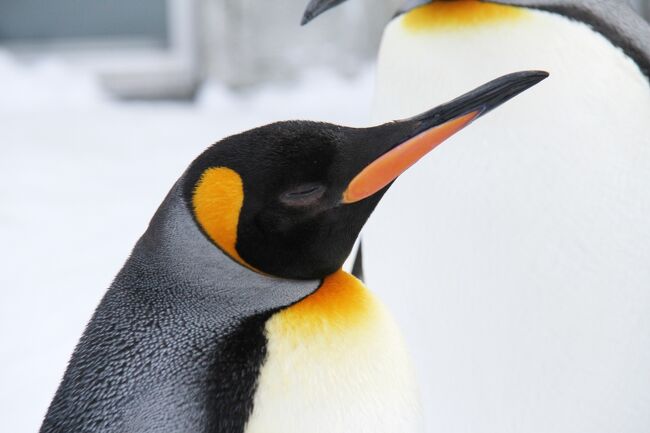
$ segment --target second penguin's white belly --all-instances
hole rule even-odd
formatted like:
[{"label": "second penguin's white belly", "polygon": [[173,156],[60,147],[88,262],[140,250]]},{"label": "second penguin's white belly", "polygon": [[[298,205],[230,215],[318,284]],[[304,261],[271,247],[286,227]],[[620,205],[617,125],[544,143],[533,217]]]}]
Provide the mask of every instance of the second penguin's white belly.
[{"label": "second penguin's white belly", "polygon": [[637,65],[621,50],[584,23],[544,11],[495,5],[487,2],[445,1],[423,6],[393,20],[385,31],[378,67],[375,119],[379,123],[418,114],[496,77],[514,71],[541,69],[551,73],[548,79],[489,114],[444,143],[408,171],[391,187],[364,229],[364,270],[370,287],[388,302],[412,348],[422,393],[427,428],[433,432],[509,433],[528,432],[650,432],[650,266],[650,85]]},{"label": "second penguin's white belly", "polygon": [[254,408],[246,428],[246,433],[351,433],[413,432],[421,431],[419,400],[411,365],[398,329],[389,314],[360,281],[340,270],[324,280],[323,284],[313,295],[273,316],[266,324],[268,344],[267,358],[262,368],[254,401]]}]

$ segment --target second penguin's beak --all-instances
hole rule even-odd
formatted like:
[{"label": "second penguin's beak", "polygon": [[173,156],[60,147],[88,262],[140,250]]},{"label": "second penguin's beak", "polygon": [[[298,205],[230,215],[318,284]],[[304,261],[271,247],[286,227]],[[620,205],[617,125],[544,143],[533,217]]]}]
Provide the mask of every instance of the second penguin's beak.
[{"label": "second penguin's beak", "polygon": [[306,9],[302,18],[301,25],[305,25],[318,16],[324,12],[344,2],[346,0],[311,0],[308,5]]},{"label": "second penguin's beak", "polygon": [[353,177],[342,196],[342,203],[353,203],[371,196],[387,186],[405,171],[438,145],[480,117],[548,77],[549,73],[541,71],[527,71],[506,75],[490,82],[443,105],[411,118],[372,128],[391,137],[404,137],[396,140],[397,144],[391,145]]}]

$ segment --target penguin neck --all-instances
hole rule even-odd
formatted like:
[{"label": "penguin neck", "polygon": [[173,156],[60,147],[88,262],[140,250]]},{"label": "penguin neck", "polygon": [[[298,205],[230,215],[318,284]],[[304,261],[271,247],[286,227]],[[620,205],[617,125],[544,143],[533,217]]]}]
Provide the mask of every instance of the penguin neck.
[{"label": "penguin neck", "polygon": [[[589,141],[604,142],[600,129],[606,129],[611,122],[605,122],[595,125],[592,119],[618,119],[630,116],[611,100],[629,101],[629,106],[639,107],[631,120],[639,124],[644,121],[647,103],[648,81],[637,63],[601,34],[586,24],[561,15],[541,10],[489,4],[488,8],[519,9],[518,18],[487,21],[463,26],[446,26],[440,24],[442,17],[436,16],[426,23],[422,20],[432,15],[425,10],[439,7],[432,4],[397,17],[386,27],[379,56],[377,92],[373,117],[375,122],[412,115],[427,107],[431,98],[442,99],[453,97],[461,89],[470,88],[481,82],[510,71],[534,67],[552,72],[551,77],[542,87],[531,90],[528,96],[492,114],[491,118],[510,119],[510,125],[529,124],[531,118],[537,119],[536,125],[552,125],[582,122],[590,127],[573,128],[572,134],[590,134]],[[485,133],[478,127],[463,134],[484,141]],[[620,135],[613,141],[624,141],[621,136],[627,134],[628,128],[622,131],[608,130],[608,141],[615,133]],[[602,86],[611,81],[614,73],[617,78],[616,86]],[[527,127],[530,136],[540,136],[534,127]],[[551,132],[556,130],[566,134],[563,128],[553,127]],[[551,141],[542,137],[534,142]],[[420,24],[417,28],[412,27],[413,20]],[[424,164],[415,170],[426,170]],[[559,137],[560,143],[568,140],[563,137]],[[548,111],[551,106],[562,108]],[[444,58],[444,67],[439,61]]]},{"label": "penguin neck", "polygon": [[41,433],[64,431],[86,432],[93,431],[167,431],[171,419],[179,431],[243,431],[255,390],[256,381],[266,353],[265,325],[273,314],[313,293],[320,285],[320,281],[292,281],[261,275],[242,266],[225,255],[199,231],[182,197],[178,182],[166,198],[97,309],[71,359],[68,369],[46,416]]},{"label": "penguin neck", "polygon": [[221,302],[226,302],[237,307],[236,313],[243,316],[254,315],[261,312],[274,311],[295,303],[314,292],[321,285],[319,280],[288,280],[259,273],[244,266],[234,260],[211,242],[199,229],[182,195],[182,179],[172,189],[154,216],[147,231],[138,242],[129,261],[118,277],[117,282],[134,274],[131,267],[135,266],[152,271],[162,279],[168,278],[175,283],[174,287],[185,286],[198,293],[208,294]]}]

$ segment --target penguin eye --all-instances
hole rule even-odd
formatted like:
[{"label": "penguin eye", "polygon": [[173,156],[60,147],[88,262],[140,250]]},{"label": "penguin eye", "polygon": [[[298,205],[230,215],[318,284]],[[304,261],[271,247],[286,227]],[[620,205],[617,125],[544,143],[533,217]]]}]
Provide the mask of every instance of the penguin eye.
[{"label": "penguin eye", "polygon": [[282,194],[280,197],[281,202],[290,206],[308,206],[314,204],[323,197],[326,189],[324,185],[316,183],[306,183],[290,189]]}]

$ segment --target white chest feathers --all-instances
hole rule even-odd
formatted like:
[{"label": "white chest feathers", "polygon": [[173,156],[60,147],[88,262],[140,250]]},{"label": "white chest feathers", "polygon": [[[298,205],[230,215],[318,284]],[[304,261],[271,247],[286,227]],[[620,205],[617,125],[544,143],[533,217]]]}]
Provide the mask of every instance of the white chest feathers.
[{"label": "white chest feathers", "polygon": [[254,408],[245,433],[349,433],[420,432],[420,410],[417,392],[410,362],[397,327],[387,312],[361,282],[342,270],[326,279],[317,292],[295,305],[273,316],[266,325],[268,344],[266,361],[262,368],[254,401]]}]

